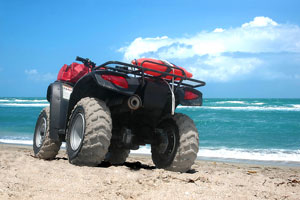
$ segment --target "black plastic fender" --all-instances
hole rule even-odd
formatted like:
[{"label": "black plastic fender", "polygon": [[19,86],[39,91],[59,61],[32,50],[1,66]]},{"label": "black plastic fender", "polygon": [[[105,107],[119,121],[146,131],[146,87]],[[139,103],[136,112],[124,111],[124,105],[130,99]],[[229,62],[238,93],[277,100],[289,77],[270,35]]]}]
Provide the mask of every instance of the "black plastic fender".
[{"label": "black plastic fender", "polygon": [[150,79],[146,81],[146,86],[145,84],[143,103],[144,101],[144,106],[146,109],[153,110],[163,110],[167,102],[168,98],[170,95],[170,90],[168,86],[165,82],[159,81],[155,81]]},{"label": "black plastic fender", "polygon": [[[202,106],[202,101],[203,101],[202,97],[202,93],[201,92],[197,90],[192,88],[187,88],[187,87],[185,88],[178,88],[175,95],[176,95],[176,103],[177,105],[180,104],[184,106]],[[192,92],[197,95],[198,95],[198,98],[190,100],[188,100],[184,99],[185,94],[185,90],[188,90]]]},{"label": "black plastic fender", "polygon": [[62,139],[60,136],[65,134],[66,125],[67,121],[67,114],[69,102],[70,95],[72,92],[73,87],[71,85],[61,82],[57,81],[49,85],[47,92],[47,99],[50,103],[50,138],[54,140],[57,140],[64,139],[64,136]]},{"label": "black plastic fender", "polygon": [[[70,115],[72,110],[76,104],[81,98],[88,97],[94,97],[100,99],[108,104],[112,101],[122,103],[122,101],[116,101],[119,99],[127,98],[135,94],[140,84],[139,79],[130,77],[125,74],[111,71],[100,70],[98,71],[93,71],[86,75],[81,78],[75,85],[69,101],[69,105],[67,117]],[[106,80],[101,77],[102,74],[110,74],[118,76],[122,76],[125,77],[128,83],[128,88],[122,88]]]}]

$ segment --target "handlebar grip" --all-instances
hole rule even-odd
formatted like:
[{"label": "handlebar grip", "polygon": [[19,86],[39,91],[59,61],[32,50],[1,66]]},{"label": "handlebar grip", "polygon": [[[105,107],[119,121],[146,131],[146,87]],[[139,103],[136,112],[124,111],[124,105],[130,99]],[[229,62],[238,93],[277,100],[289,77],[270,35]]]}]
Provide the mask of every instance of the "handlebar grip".
[{"label": "handlebar grip", "polygon": [[85,59],[81,57],[77,56],[76,59],[76,61],[79,61],[84,63],[87,62],[87,59]]}]

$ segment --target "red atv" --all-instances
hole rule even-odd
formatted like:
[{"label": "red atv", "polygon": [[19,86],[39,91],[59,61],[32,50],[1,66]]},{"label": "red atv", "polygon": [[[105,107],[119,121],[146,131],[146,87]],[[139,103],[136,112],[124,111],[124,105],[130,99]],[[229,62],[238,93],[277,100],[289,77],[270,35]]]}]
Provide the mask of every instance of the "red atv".
[{"label": "red atv", "polygon": [[47,99],[50,103],[50,107],[46,107],[41,111],[36,124],[33,142],[35,156],[44,159],[53,159],[57,155],[62,142],[66,142],[66,148],[70,164],[96,166],[105,160],[113,164],[120,164],[124,163],[131,149],[136,150],[141,145],[150,144],[154,164],[159,168],[175,171],[184,172],[190,169],[196,159],[199,145],[199,136],[193,120],[184,114],[174,113],[176,107],[180,104],[186,106],[202,106],[202,93],[194,88],[204,86],[205,82],[193,79],[191,74],[184,69],[166,61],[150,59],[143,59],[133,60],[131,64],[115,61],[110,61],[98,66],[88,59],[77,57],[76,61],[80,61],[84,64],[74,63],[70,65],[64,65],[58,75],[58,80],[49,85],[47,92]]}]

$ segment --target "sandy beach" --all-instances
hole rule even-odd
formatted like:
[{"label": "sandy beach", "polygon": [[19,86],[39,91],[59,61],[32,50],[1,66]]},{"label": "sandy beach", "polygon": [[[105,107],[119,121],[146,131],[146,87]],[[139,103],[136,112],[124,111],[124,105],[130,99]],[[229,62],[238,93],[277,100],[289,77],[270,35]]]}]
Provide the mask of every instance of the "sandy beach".
[{"label": "sandy beach", "polygon": [[240,164],[225,163],[221,162],[198,161],[192,166],[192,170],[187,173],[177,173],[155,168],[149,156],[135,155],[130,155],[125,164],[120,166],[111,166],[108,164],[103,164],[98,167],[80,167],[69,164],[65,151],[61,150],[56,159],[51,161],[40,160],[33,157],[33,152],[30,147],[0,144],[0,199],[296,199],[300,199],[300,167],[286,167]]}]

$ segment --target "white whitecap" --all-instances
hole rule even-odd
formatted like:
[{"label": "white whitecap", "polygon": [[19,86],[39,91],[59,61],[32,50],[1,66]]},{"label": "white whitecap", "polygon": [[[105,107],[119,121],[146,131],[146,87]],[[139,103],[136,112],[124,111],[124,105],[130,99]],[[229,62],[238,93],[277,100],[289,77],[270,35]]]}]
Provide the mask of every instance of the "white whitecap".
[{"label": "white whitecap", "polygon": [[261,102],[258,102],[254,103],[250,103],[253,105],[262,105],[266,104]]},{"label": "white whitecap", "polygon": [[11,107],[44,107],[49,106],[49,103],[41,104],[39,103],[29,104],[13,103],[2,103],[4,104],[0,104],[0,106]]},{"label": "white whitecap", "polygon": [[[197,156],[201,158],[216,158],[223,159],[246,160],[261,161],[294,162],[300,162],[300,150],[295,150],[273,149],[256,149],[252,150],[240,149],[227,149],[223,148],[217,149],[204,148],[200,148],[198,153]],[[151,149],[146,147],[141,147],[140,149],[136,150],[132,150],[131,153],[136,154],[142,154],[151,155]]]},{"label": "white whitecap", "polygon": [[300,150],[294,150],[272,149],[260,149],[256,150],[234,149],[211,149],[201,148],[198,153],[198,157],[211,158],[233,159],[246,160],[267,161],[274,161],[293,162],[300,162]]},{"label": "white whitecap", "polygon": [[246,104],[246,102],[244,101],[221,101],[219,102],[215,102],[218,104],[228,104],[226,103],[231,104]]},{"label": "white whitecap", "polygon": [[[0,139],[0,143],[10,144],[14,144],[29,145],[33,145],[33,141],[31,140],[24,140],[8,139]],[[64,143],[63,142],[61,147],[64,147],[62,148],[66,147],[66,144]]]},{"label": "white whitecap", "polygon": [[262,107],[252,106],[249,106],[245,107],[202,107],[208,109],[225,110],[237,110],[254,111],[300,111],[300,108],[283,107]]},{"label": "white whitecap", "polygon": [[47,102],[47,100],[28,100],[20,99],[16,99],[12,101],[17,102]]},{"label": "white whitecap", "polygon": [[191,110],[204,109],[221,110],[228,110],[245,111],[300,111],[300,107],[271,107],[273,106],[266,107],[268,106],[263,107],[259,106],[254,106],[238,107],[234,107],[216,106],[179,106],[176,108],[183,109],[187,109]]},{"label": "white whitecap", "polygon": [[2,143],[11,144],[19,144],[28,145],[32,145],[33,143],[33,141],[31,140],[20,140],[6,139],[0,139],[1,144]]}]

